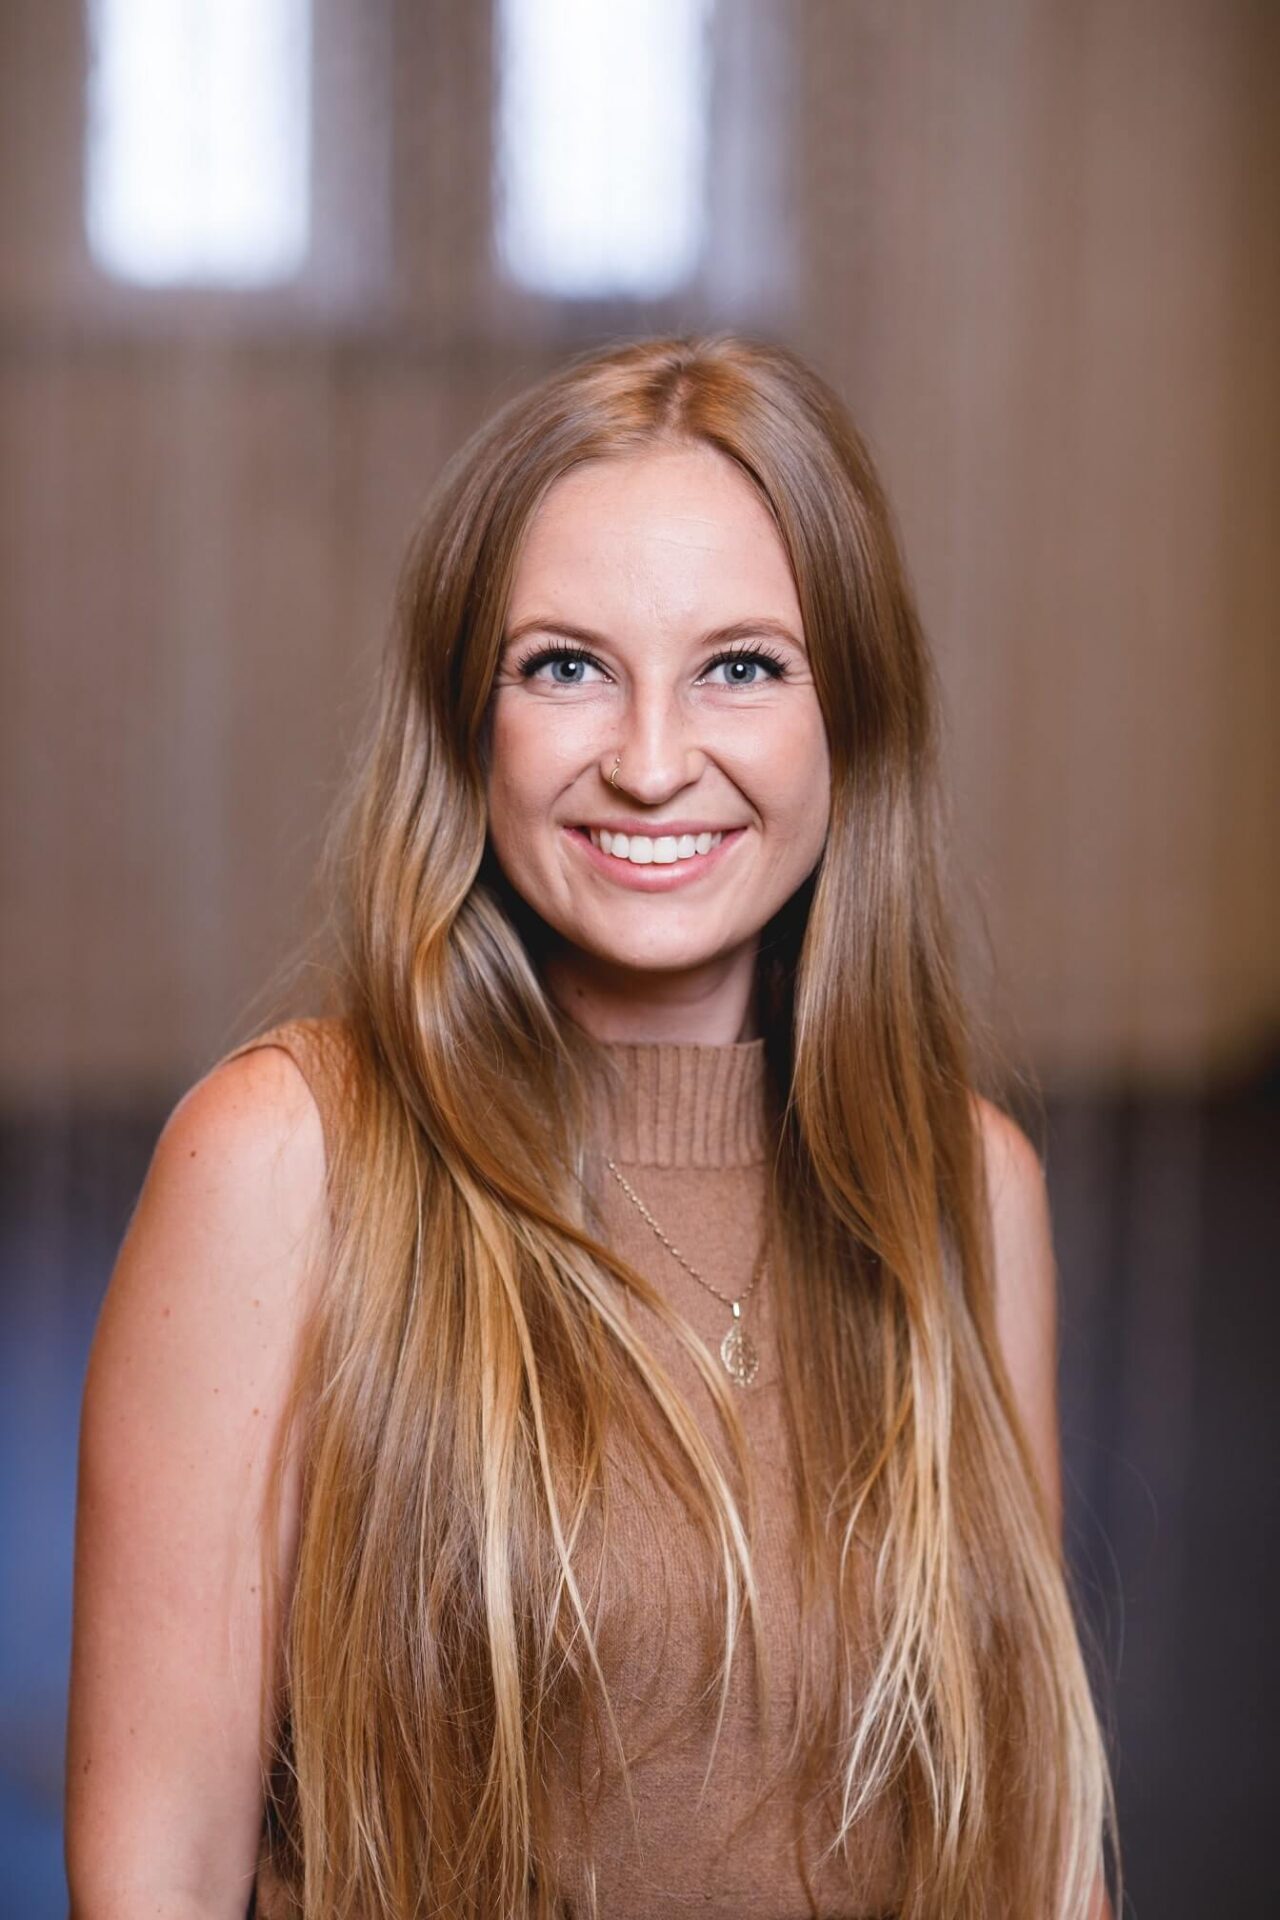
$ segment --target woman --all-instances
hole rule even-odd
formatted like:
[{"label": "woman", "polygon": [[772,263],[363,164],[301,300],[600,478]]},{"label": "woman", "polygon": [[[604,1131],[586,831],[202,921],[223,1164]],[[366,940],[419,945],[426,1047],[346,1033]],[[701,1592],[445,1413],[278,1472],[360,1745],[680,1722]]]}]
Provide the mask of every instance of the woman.
[{"label": "woman", "polygon": [[931,675],[880,487],[834,395],[787,351],[724,335],[640,342],[579,358],[510,405],[459,454],[433,494],[407,565],[383,694],[338,867],[345,913],[332,1008],[256,1035],[185,1095],[165,1127],[106,1298],[85,1385],[67,1843],[76,1913],[244,1914],[255,1879],[259,1915],[725,1914],[1076,1917],[1101,1913],[1107,1770],[1063,1580],[1054,1384],[1054,1266],[1041,1166],[1025,1135],[974,1088],[936,875]]}]

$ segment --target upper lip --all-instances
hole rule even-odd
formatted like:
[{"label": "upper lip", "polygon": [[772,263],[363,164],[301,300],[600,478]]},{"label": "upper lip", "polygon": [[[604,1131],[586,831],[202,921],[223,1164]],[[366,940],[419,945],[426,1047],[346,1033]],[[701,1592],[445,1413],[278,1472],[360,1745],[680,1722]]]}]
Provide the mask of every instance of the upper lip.
[{"label": "upper lip", "polygon": [[606,831],[631,835],[642,835],[653,838],[707,832],[727,832],[737,830],[734,826],[691,819],[678,819],[673,821],[654,823],[633,819],[616,818],[576,824],[590,831]]}]

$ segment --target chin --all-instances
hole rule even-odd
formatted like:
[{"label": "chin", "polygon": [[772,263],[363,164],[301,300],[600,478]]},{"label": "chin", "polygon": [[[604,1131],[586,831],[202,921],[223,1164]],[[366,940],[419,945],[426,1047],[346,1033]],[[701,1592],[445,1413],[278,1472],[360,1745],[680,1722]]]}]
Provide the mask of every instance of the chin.
[{"label": "chin", "polygon": [[638,951],[634,946],[629,948],[599,946],[594,950],[599,959],[621,970],[633,971],[638,974],[673,974],[689,972],[714,964],[722,949],[711,945],[694,947],[677,946],[664,950],[660,948]]}]

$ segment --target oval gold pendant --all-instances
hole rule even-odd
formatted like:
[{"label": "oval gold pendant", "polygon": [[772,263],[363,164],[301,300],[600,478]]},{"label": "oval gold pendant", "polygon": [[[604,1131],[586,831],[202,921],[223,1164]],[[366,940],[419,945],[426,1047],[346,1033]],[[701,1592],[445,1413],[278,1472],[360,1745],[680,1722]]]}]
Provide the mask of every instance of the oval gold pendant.
[{"label": "oval gold pendant", "polygon": [[742,1387],[749,1386],[757,1375],[759,1358],[756,1348],[744,1329],[740,1320],[736,1318],[721,1342],[720,1350],[722,1359],[727,1371],[737,1384]]}]

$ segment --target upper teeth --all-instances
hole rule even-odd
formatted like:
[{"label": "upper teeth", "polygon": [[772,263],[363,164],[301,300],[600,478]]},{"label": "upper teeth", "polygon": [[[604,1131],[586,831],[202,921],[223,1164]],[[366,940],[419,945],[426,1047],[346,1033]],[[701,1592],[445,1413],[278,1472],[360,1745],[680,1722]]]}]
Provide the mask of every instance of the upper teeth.
[{"label": "upper teeth", "polygon": [[640,864],[664,864],[706,853],[723,839],[723,832],[703,832],[696,835],[664,836],[653,837],[641,834],[610,833],[606,830],[587,829],[592,842],[608,854]]}]

